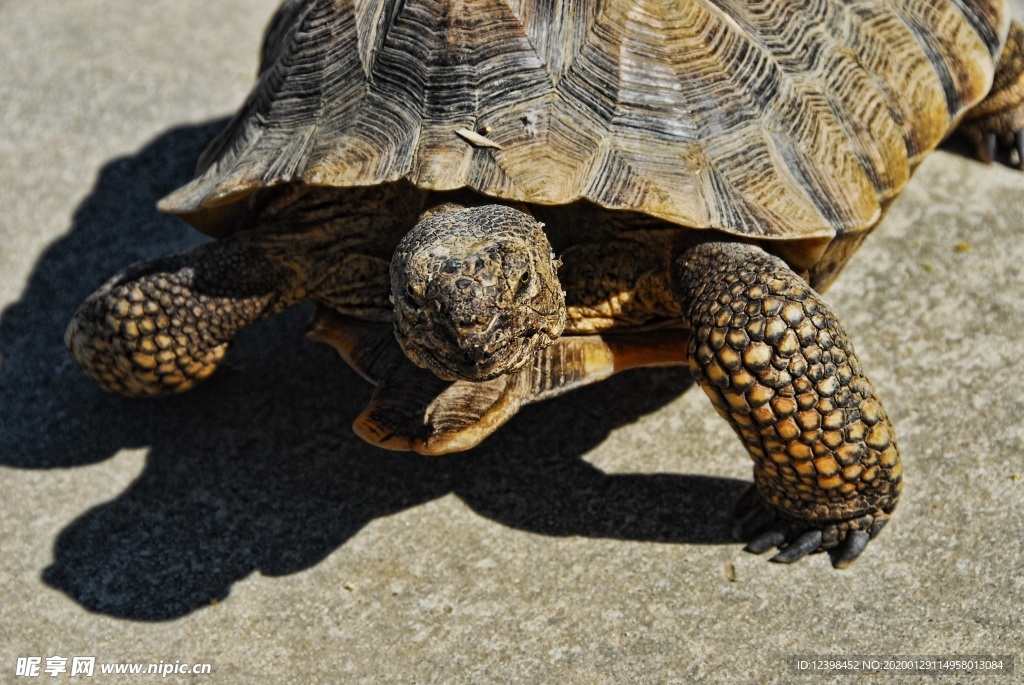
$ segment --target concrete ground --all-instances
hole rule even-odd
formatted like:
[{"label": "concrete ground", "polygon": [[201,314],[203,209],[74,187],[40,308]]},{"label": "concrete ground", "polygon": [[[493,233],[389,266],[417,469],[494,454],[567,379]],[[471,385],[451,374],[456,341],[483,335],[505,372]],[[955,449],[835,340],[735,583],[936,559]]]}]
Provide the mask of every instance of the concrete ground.
[{"label": "concrete ground", "polygon": [[822,554],[786,567],[746,553],[728,537],[730,505],[751,480],[745,451],[683,371],[634,372],[558,401],[530,407],[482,447],[465,455],[437,459],[382,452],[363,444],[348,429],[370,389],[329,350],[302,338],[308,308],[248,330],[231,354],[230,367],[188,397],[133,402],[103,395],[72,365],[60,338],[77,303],[112,272],[135,259],[183,248],[201,239],[183,224],[154,212],[155,200],[188,179],[194,159],[251,87],[261,32],[277,0],[50,0],[0,3],[0,521],[0,682],[32,682],[16,676],[18,657],[67,657],[96,656],[96,682],[137,682],[132,676],[99,675],[100,663],[211,664],[209,676],[170,675],[169,682],[534,683],[875,682],[880,676],[802,675],[790,664],[794,657],[1002,655],[1016,658],[1016,671],[977,682],[1023,681],[1024,485],[1024,175],[946,151],[933,155],[828,296],[849,329],[897,428],[905,460],[906,492],[894,521],[851,570],[837,573]]}]

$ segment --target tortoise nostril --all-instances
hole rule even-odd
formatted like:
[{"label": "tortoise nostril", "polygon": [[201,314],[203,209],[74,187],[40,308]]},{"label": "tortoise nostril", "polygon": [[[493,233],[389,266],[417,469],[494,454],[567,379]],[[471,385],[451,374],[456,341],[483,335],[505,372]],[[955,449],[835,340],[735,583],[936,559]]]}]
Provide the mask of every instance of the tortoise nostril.
[{"label": "tortoise nostril", "polygon": [[532,277],[531,271],[527,268],[520,276],[516,285],[515,292],[516,297],[521,297],[528,292]]},{"label": "tortoise nostril", "polygon": [[405,304],[410,310],[415,312],[421,310],[423,305],[417,293],[411,284],[406,287],[406,297],[403,299]]}]

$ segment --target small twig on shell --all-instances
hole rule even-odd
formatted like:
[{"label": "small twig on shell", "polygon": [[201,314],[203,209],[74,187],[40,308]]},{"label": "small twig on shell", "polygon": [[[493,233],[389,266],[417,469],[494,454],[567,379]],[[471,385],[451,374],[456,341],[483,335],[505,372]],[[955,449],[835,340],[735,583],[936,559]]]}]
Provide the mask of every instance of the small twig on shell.
[{"label": "small twig on shell", "polygon": [[501,145],[490,139],[478,132],[465,128],[455,129],[455,133],[475,147],[502,149]]}]

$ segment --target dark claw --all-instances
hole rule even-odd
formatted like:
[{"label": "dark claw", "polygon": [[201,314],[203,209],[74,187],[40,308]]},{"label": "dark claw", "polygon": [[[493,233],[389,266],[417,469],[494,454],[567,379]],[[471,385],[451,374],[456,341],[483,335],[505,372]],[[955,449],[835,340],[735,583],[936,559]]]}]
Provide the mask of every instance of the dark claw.
[{"label": "dark claw", "polygon": [[983,134],[982,146],[980,146],[979,155],[982,161],[987,164],[991,164],[997,160],[998,148],[998,139],[996,133],[987,132]]},{"label": "dark claw", "polygon": [[872,536],[867,531],[859,530],[848,533],[842,545],[838,554],[833,560],[833,567],[837,569],[843,569],[849,567],[859,557],[866,547]]},{"label": "dark claw", "polygon": [[812,529],[805,532],[794,542],[778,554],[770,559],[771,561],[779,563],[792,563],[815,551],[820,547],[823,537],[822,531],[817,529]]},{"label": "dark claw", "polygon": [[869,532],[870,537],[872,539],[878,535],[888,522],[890,518],[881,516],[876,519]]},{"label": "dark claw", "polygon": [[778,546],[785,542],[787,535],[791,529],[789,522],[779,522],[766,531],[762,533],[749,542],[743,550],[755,554],[761,554],[770,549]]}]

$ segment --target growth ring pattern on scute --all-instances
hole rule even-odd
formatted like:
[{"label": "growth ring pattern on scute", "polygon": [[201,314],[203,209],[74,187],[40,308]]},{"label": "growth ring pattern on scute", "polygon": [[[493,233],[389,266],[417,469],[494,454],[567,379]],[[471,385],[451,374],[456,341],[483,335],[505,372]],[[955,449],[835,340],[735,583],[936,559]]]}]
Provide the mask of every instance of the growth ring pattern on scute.
[{"label": "growth ring pattern on scute", "polygon": [[[608,208],[636,210],[692,227],[713,227],[754,236],[821,237],[870,227],[907,180],[917,162],[945,136],[960,114],[986,93],[1008,24],[1004,4],[993,0],[679,0],[420,0],[289,0],[268,31],[259,81],[245,106],[202,158],[196,180],[164,200],[163,209],[194,218],[264,187],[288,182],[357,187],[406,179],[420,187],[441,190],[469,187],[502,199],[554,204],[585,198]],[[455,131],[476,130],[500,147],[475,146]]]}]

